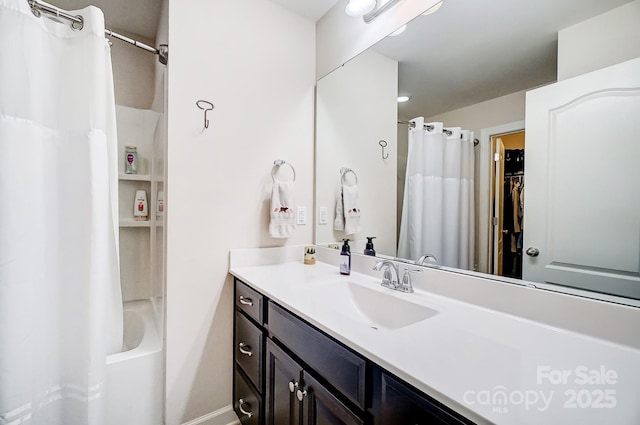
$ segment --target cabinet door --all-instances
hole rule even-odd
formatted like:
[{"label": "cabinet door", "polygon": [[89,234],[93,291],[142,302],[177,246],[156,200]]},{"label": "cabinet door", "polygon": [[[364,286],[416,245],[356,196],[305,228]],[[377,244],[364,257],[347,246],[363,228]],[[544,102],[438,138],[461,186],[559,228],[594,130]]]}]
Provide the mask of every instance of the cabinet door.
[{"label": "cabinet door", "polygon": [[374,394],[375,425],[415,425],[450,424],[471,424],[472,422],[460,417],[442,406],[434,400],[430,400],[420,394],[410,387],[381,371],[376,371],[374,375]]},{"label": "cabinet door", "polygon": [[295,392],[302,386],[302,368],[271,340],[267,338],[266,365],[266,425],[301,425],[301,403],[297,400]]},{"label": "cabinet door", "polygon": [[309,375],[305,373],[304,378],[304,386],[297,395],[303,397],[303,425],[362,425],[365,423],[359,418],[341,402],[324,387]]}]

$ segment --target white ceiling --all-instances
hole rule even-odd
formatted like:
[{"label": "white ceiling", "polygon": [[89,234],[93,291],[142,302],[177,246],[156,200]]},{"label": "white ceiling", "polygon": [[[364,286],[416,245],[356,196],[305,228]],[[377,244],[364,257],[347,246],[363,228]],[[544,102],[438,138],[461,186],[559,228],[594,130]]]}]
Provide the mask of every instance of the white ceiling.
[{"label": "white ceiling", "polygon": [[[416,18],[402,35],[384,39],[374,47],[379,52],[399,62],[399,93],[412,95],[412,101],[399,105],[399,114],[403,120],[421,115],[426,117],[551,82],[556,80],[557,31],[626,3],[632,0],[446,0],[437,13]],[[98,6],[104,11],[107,27],[154,39],[158,23],[162,0],[49,0],[61,9],[72,10],[91,4]],[[314,21],[319,19],[340,0],[270,0]]]},{"label": "white ceiling", "polygon": [[306,17],[315,22],[319,19],[334,5],[339,1],[337,0],[271,0],[276,3],[277,3],[298,14]]},{"label": "white ceiling", "polygon": [[563,29],[626,3],[631,0],[444,0],[443,6],[434,14],[417,18],[409,24],[406,31],[397,37],[387,37],[375,46],[375,50],[399,62],[399,93],[413,96],[410,101],[399,105],[399,116],[404,120],[419,116],[427,117],[555,81],[557,66],[557,32]]}]

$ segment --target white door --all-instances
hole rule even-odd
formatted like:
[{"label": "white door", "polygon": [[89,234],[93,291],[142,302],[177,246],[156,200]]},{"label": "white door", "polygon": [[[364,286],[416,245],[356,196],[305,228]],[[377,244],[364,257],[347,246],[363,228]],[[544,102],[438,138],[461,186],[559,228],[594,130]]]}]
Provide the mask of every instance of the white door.
[{"label": "white door", "polygon": [[524,217],[524,246],[523,279],[537,282],[544,282],[640,299],[640,58],[527,92],[526,101],[526,149]]}]

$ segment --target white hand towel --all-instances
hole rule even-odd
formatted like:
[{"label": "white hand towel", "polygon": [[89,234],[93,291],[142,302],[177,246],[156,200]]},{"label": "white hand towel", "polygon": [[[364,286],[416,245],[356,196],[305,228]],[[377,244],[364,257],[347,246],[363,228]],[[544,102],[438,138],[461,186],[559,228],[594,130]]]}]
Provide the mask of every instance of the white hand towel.
[{"label": "white hand towel", "polygon": [[342,191],[343,204],[344,208],[345,234],[348,235],[354,234],[360,232],[360,217],[361,213],[358,198],[358,189],[357,185],[349,186],[343,184]]},{"label": "white hand towel", "polygon": [[274,181],[272,191],[270,215],[270,220],[269,231],[272,238],[287,238],[291,236],[295,230],[296,226],[295,221],[295,204],[294,187],[293,182],[288,182]]},{"label": "white hand towel", "polygon": [[337,193],[336,198],[336,211],[334,223],[334,230],[340,231],[344,231],[345,226],[344,207],[343,200],[343,196],[342,185]]}]

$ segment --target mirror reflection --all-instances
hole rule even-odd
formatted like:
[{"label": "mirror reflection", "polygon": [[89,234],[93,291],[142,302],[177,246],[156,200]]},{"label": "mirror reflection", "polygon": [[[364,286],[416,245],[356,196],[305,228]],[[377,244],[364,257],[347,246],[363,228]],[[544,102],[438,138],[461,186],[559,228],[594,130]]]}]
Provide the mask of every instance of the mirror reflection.
[{"label": "mirror reflection", "polygon": [[[640,17],[640,0],[574,1],[493,1],[490,6],[449,0],[434,14],[416,17],[401,34],[385,39],[317,82],[316,203],[318,210],[316,241],[319,245],[351,238],[352,253],[364,253],[367,237],[374,237],[376,255],[415,261],[427,254],[445,268],[486,273],[514,282],[513,278],[562,286],[567,292],[589,291],[640,299],[640,225],[633,213],[640,205],[636,195],[624,199],[624,190],[611,190],[629,181],[640,182],[640,174],[634,170],[640,155],[632,141],[640,130],[629,118],[640,113],[639,96],[630,94],[640,83],[626,81],[624,97],[611,90],[618,83],[598,70],[639,57],[638,48],[620,42],[613,57],[595,42],[639,35],[635,23]],[[611,156],[611,168],[602,167],[602,140],[593,135],[602,131],[622,134],[619,150],[625,166]],[[344,215],[344,186],[349,186],[348,202],[356,206],[357,231],[348,233],[333,224],[337,216]],[[343,179],[339,169],[348,167],[357,174],[358,182]],[[568,105],[554,105],[551,99],[566,96]],[[408,96],[408,101],[397,104],[397,96]],[[614,215],[622,225],[611,225]],[[577,84],[581,92],[568,92]]]}]

